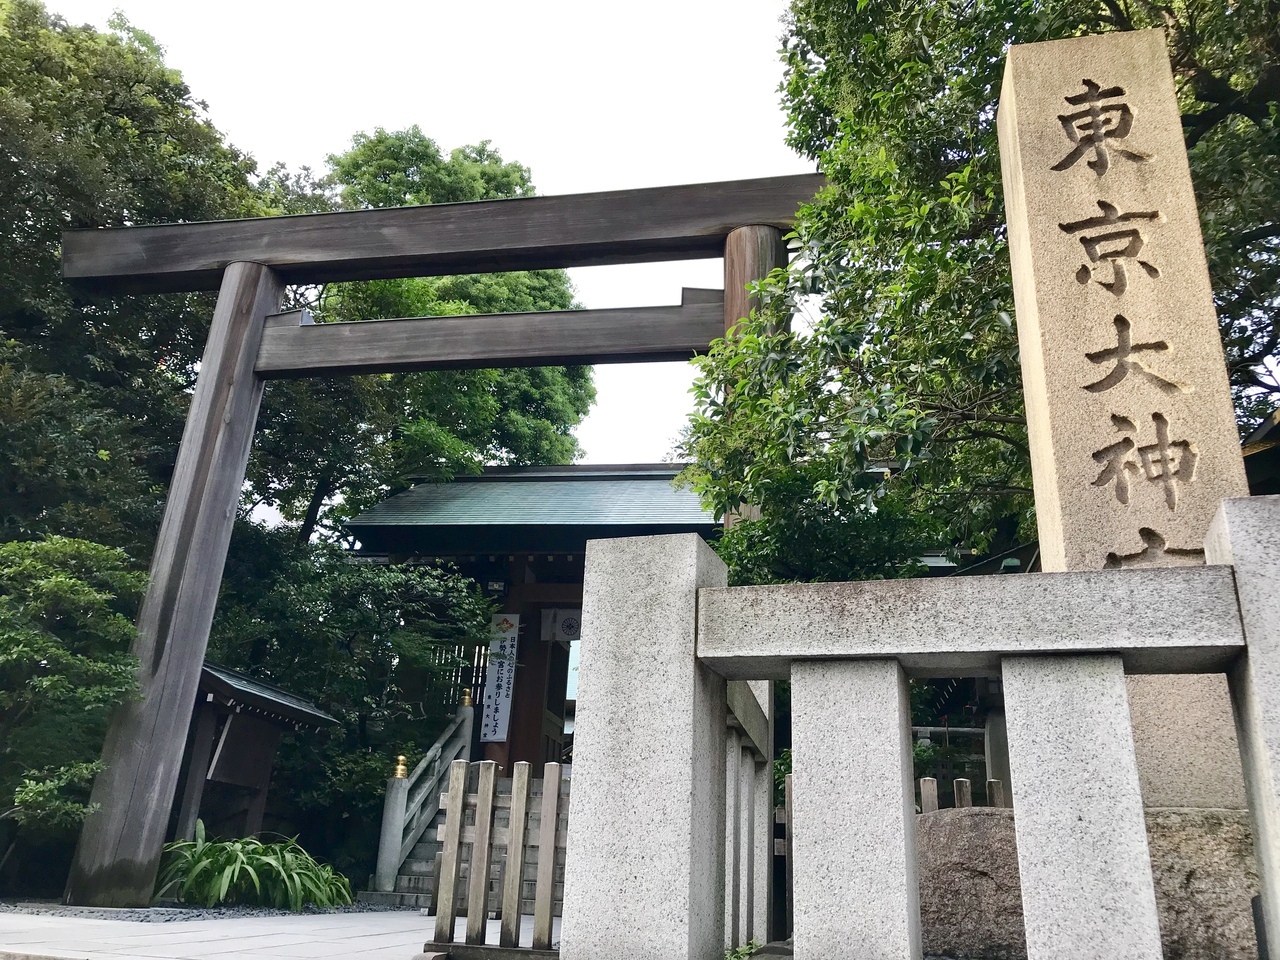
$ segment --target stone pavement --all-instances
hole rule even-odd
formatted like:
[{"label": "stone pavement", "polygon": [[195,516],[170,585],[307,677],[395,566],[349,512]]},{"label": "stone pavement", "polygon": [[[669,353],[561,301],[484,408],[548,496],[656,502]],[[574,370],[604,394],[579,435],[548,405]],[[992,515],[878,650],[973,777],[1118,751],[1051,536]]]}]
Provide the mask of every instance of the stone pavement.
[{"label": "stone pavement", "polygon": [[[158,923],[60,917],[10,913],[0,914],[0,960],[27,960],[31,958],[67,958],[71,960],[325,960],[409,960],[420,953],[434,926],[434,919],[413,911],[229,918]],[[521,942],[525,945],[532,943],[532,918],[523,918]],[[498,921],[489,921],[489,940],[498,942]],[[461,942],[465,931],[465,920],[459,920],[455,936]],[[553,934],[558,941],[558,920]]]}]

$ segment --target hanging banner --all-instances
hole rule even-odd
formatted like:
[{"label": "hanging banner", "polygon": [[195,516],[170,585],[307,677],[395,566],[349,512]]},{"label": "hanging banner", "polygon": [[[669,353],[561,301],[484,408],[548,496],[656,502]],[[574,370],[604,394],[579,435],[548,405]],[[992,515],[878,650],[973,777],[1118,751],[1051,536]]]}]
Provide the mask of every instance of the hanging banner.
[{"label": "hanging banner", "polygon": [[542,640],[557,641],[567,644],[579,639],[581,619],[581,609],[543,609],[542,614]]},{"label": "hanging banner", "polygon": [[494,614],[491,623],[491,640],[486,677],[480,738],[480,742],[503,742],[507,740],[510,721],[520,619],[518,614]]}]

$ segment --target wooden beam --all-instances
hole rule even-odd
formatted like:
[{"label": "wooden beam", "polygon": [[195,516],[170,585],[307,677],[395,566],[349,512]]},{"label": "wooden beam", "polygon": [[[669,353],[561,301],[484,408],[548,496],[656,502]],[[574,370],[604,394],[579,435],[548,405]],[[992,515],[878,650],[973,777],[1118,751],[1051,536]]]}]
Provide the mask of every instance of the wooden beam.
[{"label": "wooden beam", "polygon": [[722,334],[722,306],[717,302],[680,306],[404,319],[317,324],[308,323],[301,310],[268,318],[254,371],[265,379],[417,370],[685,360],[706,350],[710,342]]},{"label": "wooden beam", "polygon": [[66,231],[63,235],[63,275],[67,280],[92,281],[93,290],[148,293],[216,289],[227,263],[250,259],[271,266],[285,281],[295,284],[721,257],[726,236],[736,228],[754,223],[789,228],[799,205],[810,200],[826,182],[820,173],[783,177],[584,194],[212,222]]},{"label": "wooden beam", "polygon": [[254,263],[236,263],[228,267],[216,307],[158,535],[131,653],[139,660],[139,695],[115,710],[103,749],[104,769],[95,778],[90,800],[96,810],[84,821],[65,897],[69,904],[113,907],[145,906],[151,901],[181,764],[232,528],[236,515],[264,382],[252,372],[266,316],[278,312],[284,285],[270,269]]}]

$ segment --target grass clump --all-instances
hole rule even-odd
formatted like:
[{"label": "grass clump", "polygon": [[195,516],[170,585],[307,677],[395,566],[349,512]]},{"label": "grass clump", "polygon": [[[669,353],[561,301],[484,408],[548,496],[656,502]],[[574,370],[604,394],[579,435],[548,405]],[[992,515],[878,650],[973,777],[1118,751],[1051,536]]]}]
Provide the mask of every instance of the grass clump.
[{"label": "grass clump", "polygon": [[296,838],[270,843],[251,838],[217,841],[207,841],[203,822],[197,821],[195,840],[167,843],[157,884],[156,898],[173,897],[184,903],[206,907],[225,905],[247,905],[301,911],[306,904],[324,908],[350,905],[353,901],[348,879],[328,865],[319,863],[297,843]]}]

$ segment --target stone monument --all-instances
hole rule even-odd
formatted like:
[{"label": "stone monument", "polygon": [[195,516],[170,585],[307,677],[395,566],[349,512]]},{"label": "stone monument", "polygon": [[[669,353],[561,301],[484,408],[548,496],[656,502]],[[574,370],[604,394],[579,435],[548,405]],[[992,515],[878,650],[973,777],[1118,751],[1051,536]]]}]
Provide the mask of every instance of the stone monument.
[{"label": "stone monument", "polygon": [[[998,122],[1043,569],[1053,571],[1202,564],[1204,536],[1221,499],[1248,493],[1164,34],[1157,29],[1011,47],[1007,62]],[[1144,803],[1149,807],[1242,808],[1244,798],[1225,679],[1215,676],[1129,678],[1129,694]]]}]

